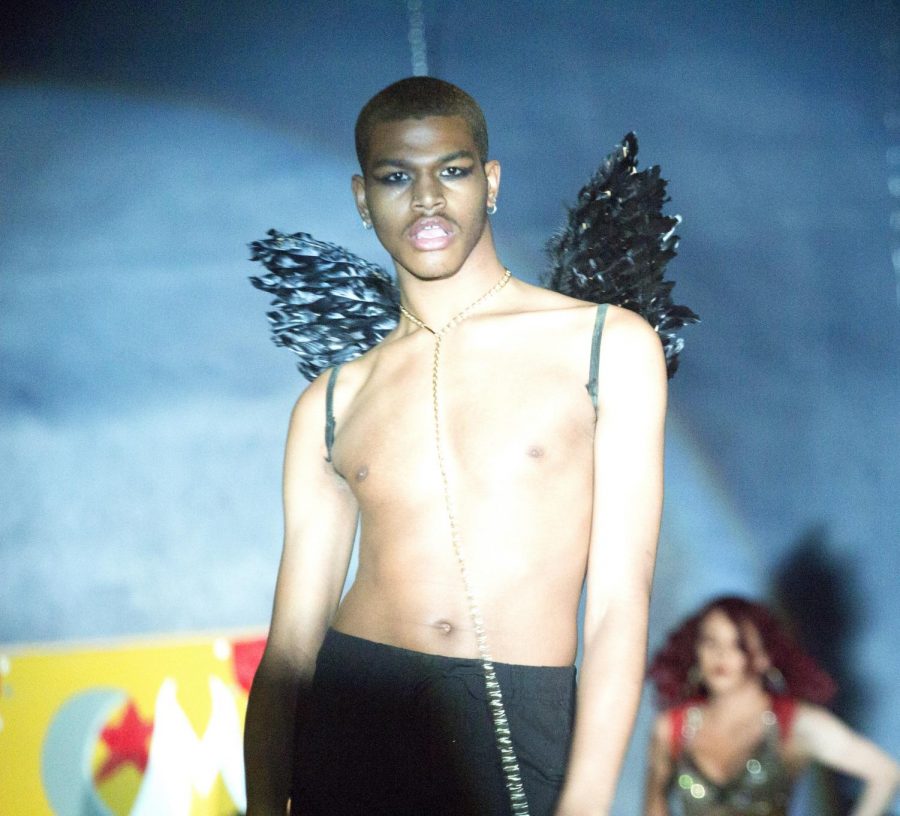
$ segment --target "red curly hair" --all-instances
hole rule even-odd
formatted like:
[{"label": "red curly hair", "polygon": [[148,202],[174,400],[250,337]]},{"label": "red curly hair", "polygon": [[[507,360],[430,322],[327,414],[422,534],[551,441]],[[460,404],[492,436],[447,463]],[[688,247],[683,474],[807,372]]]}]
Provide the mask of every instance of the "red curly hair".
[{"label": "red curly hair", "polygon": [[[770,610],[763,605],[737,596],[722,596],[712,600],[670,633],[665,643],[655,654],[648,669],[648,676],[655,686],[658,707],[665,709],[679,705],[690,699],[703,698],[706,693],[702,686],[691,681],[690,674],[696,662],[696,650],[701,623],[708,614],[714,611],[721,611],[741,630],[749,623],[758,633],[772,666],[780,672],[784,680],[783,688],[768,688],[770,692],[784,694],[818,704],[824,704],[835,695],[836,685],[830,676],[802,649]],[[741,636],[741,647],[747,653],[748,649]]]}]

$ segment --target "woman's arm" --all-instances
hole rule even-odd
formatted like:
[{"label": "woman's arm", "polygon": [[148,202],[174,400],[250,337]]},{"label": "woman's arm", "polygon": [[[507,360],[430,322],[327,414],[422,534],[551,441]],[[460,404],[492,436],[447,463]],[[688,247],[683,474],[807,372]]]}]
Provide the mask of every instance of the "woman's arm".
[{"label": "woman's arm", "polygon": [[669,816],[669,812],[666,797],[666,791],[672,772],[672,764],[670,740],[670,731],[671,727],[668,715],[662,713],[655,722],[648,753],[645,789],[644,816]]},{"label": "woman's arm", "polygon": [[879,816],[887,810],[900,783],[900,766],[888,755],[873,743],[850,728],[838,718],[823,708],[802,703],[798,708],[793,731],[792,743],[804,758],[814,760],[825,766],[861,779],[865,784],[865,789],[850,816]]}]

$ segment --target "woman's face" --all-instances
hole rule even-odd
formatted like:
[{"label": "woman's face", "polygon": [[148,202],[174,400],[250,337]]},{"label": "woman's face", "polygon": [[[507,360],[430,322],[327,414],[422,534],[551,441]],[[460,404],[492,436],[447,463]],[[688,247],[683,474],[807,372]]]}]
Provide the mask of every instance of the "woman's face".
[{"label": "woman's face", "polygon": [[759,633],[751,624],[745,622],[740,629],[722,610],[712,610],[703,620],[700,625],[697,644],[697,663],[702,681],[710,695],[720,694],[737,689],[749,682],[761,684],[761,675],[767,661]]}]

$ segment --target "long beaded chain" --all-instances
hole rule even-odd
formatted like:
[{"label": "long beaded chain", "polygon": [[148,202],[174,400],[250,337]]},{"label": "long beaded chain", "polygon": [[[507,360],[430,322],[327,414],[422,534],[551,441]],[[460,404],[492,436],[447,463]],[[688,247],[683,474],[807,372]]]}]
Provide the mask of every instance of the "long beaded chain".
[{"label": "long beaded chain", "polygon": [[411,322],[434,336],[434,348],[432,372],[432,399],[435,442],[452,546],[460,570],[470,618],[472,622],[484,674],[486,692],[504,777],[514,816],[528,816],[529,812],[520,770],[511,739],[511,731],[503,702],[501,689],[491,656],[485,624],[471,584],[470,575],[463,551],[462,538],[459,527],[444,455],[441,428],[439,378],[442,344],[444,335],[469,316],[475,308],[501,290],[509,281],[512,273],[507,269],[501,279],[489,290],[453,317],[441,329],[435,330],[410,312],[401,303],[400,311]]}]

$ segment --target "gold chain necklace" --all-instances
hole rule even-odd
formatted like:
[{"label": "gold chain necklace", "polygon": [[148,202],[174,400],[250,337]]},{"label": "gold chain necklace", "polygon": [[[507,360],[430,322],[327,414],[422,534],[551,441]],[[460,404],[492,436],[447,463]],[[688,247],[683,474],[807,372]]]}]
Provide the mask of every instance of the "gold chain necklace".
[{"label": "gold chain necklace", "polygon": [[505,287],[511,277],[511,271],[506,269],[503,276],[487,291],[451,318],[444,326],[437,330],[434,329],[405,308],[401,303],[399,307],[402,314],[409,320],[417,326],[424,329],[433,335],[438,337],[450,330],[468,317],[475,308]]},{"label": "gold chain necklace", "polygon": [[485,624],[471,584],[470,575],[464,553],[444,455],[441,422],[439,376],[443,336],[468,317],[478,306],[501,290],[510,280],[511,272],[507,269],[499,281],[485,293],[454,316],[441,329],[435,330],[410,312],[401,303],[400,312],[411,322],[434,336],[434,348],[432,372],[432,400],[435,442],[452,547],[458,564],[484,674],[486,692],[504,777],[514,816],[528,816],[529,812],[520,770],[511,739],[511,731],[503,702],[501,689],[491,657]]}]

